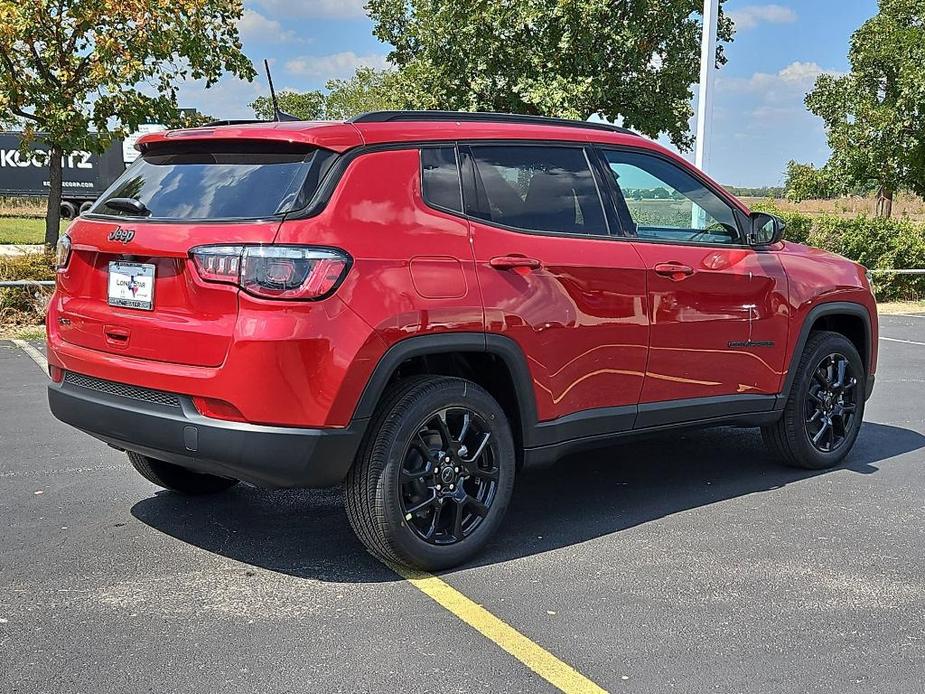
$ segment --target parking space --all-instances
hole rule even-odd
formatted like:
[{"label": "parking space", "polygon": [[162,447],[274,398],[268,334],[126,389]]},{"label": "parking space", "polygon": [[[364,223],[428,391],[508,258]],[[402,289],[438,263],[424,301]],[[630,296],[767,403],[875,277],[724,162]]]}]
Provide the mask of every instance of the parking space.
[{"label": "parking space", "polygon": [[[822,474],[781,468],[769,459],[755,430],[727,428],[668,434],[566,459],[549,469],[521,477],[504,528],[477,562],[440,578],[576,671],[609,691],[919,692],[925,679],[925,317],[889,316],[881,319],[880,369],[859,442],[845,465]],[[551,691],[550,683],[364,551],[347,526],[339,490],[270,492],[242,486],[217,497],[191,500],[158,490],[132,471],[124,455],[55,421],[46,410],[43,373],[21,348],[0,342],[0,692]]]}]

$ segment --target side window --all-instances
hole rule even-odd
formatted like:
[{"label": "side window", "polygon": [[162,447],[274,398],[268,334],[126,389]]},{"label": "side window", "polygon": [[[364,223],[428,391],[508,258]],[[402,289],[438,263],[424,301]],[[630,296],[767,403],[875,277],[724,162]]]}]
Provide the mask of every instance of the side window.
[{"label": "side window", "polygon": [[528,146],[472,146],[471,151],[485,197],[476,215],[489,221],[529,231],[557,232],[571,234],[607,235],[608,231],[601,200],[595,179],[583,148]]},{"label": "side window", "polygon": [[623,200],[617,202],[626,225],[628,215],[630,226],[629,231],[639,238],[682,242],[735,244],[741,241],[734,211],[726,202],[690,174],[670,162],[658,157],[637,152],[607,150],[605,156]]},{"label": "side window", "polygon": [[426,201],[434,206],[462,213],[461,187],[455,147],[438,147],[421,149],[423,197]]}]

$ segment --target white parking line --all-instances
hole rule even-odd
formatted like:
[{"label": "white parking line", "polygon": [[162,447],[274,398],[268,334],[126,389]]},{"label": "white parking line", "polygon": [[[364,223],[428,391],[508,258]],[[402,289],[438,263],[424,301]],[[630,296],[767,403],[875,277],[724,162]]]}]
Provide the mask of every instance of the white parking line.
[{"label": "white parking line", "polygon": [[13,339],[12,342],[26,353],[40,368],[47,377],[48,375],[48,363],[44,355],[38,350],[26,341],[19,339]]},{"label": "white parking line", "polygon": [[908,344],[921,346],[925,346],[925,342],[920,342],[902,339],[893,338],[885,337],[880,337],[879,340]]}]

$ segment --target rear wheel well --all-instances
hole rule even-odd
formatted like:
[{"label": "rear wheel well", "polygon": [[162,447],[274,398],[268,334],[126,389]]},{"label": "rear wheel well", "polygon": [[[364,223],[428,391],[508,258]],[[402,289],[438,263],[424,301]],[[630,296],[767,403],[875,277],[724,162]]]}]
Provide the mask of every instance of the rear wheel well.
[{"label": "rear wheel well", "polygon": [[869,369],[869,358],[868,331],[863,319],[859,315],[843,314],[838,313],[820,316],[812,325],[810,333],[821,331],[829,331],[842,334],[852,342],[861,357],[865,370]]},{"label": "rear wheel well", "polygon": [[389,378],[388,387],[411,376],[424,375],[435,375],[460,377],[477,383],[496,399],[508,418],[510,423],[519,465],[522,461],[523,439],[523,425],[521,411],[521,406],[510,369],[504,359],[493,353],[481,351],[459,351],[457,352],[443,352],[413,356],[400,363]]}]

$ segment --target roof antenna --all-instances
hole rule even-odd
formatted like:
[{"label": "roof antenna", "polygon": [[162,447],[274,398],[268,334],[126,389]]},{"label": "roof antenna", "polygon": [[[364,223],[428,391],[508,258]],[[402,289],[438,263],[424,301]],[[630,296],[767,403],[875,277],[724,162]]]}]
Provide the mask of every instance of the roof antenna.
[{"label": "roof antenna", "polygon": [[274,115],[274,119],[276,122],[287,121],[298,121],[298,118],[279,109],[278,102],[271,75],[269,64],[267,59],[264,59],[264,64],[272,101]]}]

